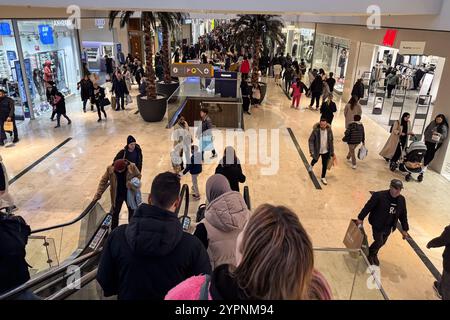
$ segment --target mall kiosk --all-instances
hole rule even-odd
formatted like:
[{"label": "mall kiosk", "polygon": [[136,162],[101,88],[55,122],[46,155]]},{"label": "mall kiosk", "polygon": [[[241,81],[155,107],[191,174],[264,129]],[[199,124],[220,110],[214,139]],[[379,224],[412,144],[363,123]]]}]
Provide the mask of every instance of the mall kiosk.
[{"label": "mall kiosk", "polygon": [[407,87],[403,85],[397,85],[394,92],[392,105],[391,112],[389,118],[389,126],[391,126],[400,118],[403,113],[404,104],[406,99],[407,89]]}]

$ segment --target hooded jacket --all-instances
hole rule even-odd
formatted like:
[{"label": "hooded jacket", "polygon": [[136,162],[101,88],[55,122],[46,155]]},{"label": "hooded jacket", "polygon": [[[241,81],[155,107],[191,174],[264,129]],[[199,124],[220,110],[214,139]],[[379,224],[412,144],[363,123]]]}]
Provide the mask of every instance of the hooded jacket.
[{"label": "hooded jacket", "polygon": [[236,259],[235,254],[237,237],[244,227],[250,217],[250,213],[244,200],[239,192],[231,191],[223,194],[214,200],[206,207],[205,217],[196,228],[201,229],[203,223],[205,231],[201,232],[196,231],[195,235],[202,234],[206,241],[201,239],[204,244],[207,243],[207,251],[210,258],[212,269],[214,269],[218,266],[224,264],[236,265]]},{"label": "hooded jacket", "polygon": [[226,177],[230,185],[231,189],[231,190],[235,191],[240,192],[239,183],[244,183],[246,180],[246,176],[243,174],[241,164],[240,166],[239,160],[235,161],[238,163],[229,164],[225,163],[226,164],[223,164],[224,160],[222,160],[222,164],[221,162],[217,167],[215,171],[215,174],[220,174]]},{"label": "hooded jacket", "polygon": [[104,248],[98,270],[97,279],[104,291],[105,296],[118,295],[118,300],[141,300],[145,299],[162,300],[170,289],[186,279],[196,275],[211,273],[211,268],[206,250],[197,238],[187,233],[183,232],[182,227],[175,214],[163,209],[143,203],[135,212],[129,224],[117,227],[110,235]]},{"label": "hooded jacket", "polygon": [[[311,156],[312,154],[313,159],[318,160],[320,156],[320,141],[321,137],[320,130],[320,123],[316,123],[318,124],[314,125],[313,130],[309,138],[309,149]],[[330,157],[334,155],[334,151],[333,134],[331,127],[328,123],[326,128],[328,135],[327,134],[328,143],[328,152],[330,153]]]}]

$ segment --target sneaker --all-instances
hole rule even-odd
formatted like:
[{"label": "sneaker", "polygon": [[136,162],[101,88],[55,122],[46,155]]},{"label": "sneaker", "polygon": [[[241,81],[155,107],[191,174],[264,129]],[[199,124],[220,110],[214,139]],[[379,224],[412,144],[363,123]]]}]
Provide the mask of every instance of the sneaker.
[{"label": "sneaker", "polygon": [[321,178],[322,183],[325,185],[329,184],[327,183],[327,179],[325,178]]},{"label": "sneaker", "polygon": [[20,139],[19,138],[15,138],[13,141],[13,143],[16,143],[20,141]]},{"label": "sneaker", "polygon": [[58,125],[53,128],[58,128],[62,126]]},{"label": "sneaker", "polygon": [[68,122],[68,124],[69,126],[72,122],[70,119]]},{"label": "sneaker", "polygon": [[351,162],[351,158],[349,157],[346,158],[348,162]]},{"label": "sneaker", "polygon": [[97,122],[101,122],[102,120],[103,119],[98,119]]},{"label": "sneaker", "polygon": [[439,288],[439,282],[437,281],[435,281],[433,285],[433,288],[437,297],[440,299],[442,299],[442,298]]},{"label": "sneaker", "polygon": [[356,165],[352,165],[352,169],[356,169],[358,167]]}]

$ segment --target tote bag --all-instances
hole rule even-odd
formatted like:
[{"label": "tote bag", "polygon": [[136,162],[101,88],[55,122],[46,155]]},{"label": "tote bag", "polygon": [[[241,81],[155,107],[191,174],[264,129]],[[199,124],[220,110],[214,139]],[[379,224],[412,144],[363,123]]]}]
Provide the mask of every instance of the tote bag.
[{"label": "tote bag", "polygon": [[358,159],[363,160],[367,157],[368,153],[368,151],[364,144],[363,144],[359,150],[358,151]]}]

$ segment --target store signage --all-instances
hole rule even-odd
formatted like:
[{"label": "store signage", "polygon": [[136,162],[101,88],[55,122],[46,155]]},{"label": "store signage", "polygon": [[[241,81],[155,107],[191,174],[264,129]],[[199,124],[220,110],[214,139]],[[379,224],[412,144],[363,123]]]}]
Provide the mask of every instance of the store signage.
[{"label": "store signage", "polygon": [[53,26],[72,26],[72,21],[70,19],[67,19],[63,20],[53,20]]},{"label": "store signage", "polygon": [[383,39],[382,45],[391,47],[394,45],[398,31],[399,30],[393,29],[388,29],[385,34],[384,38]]},{"label": "store signage", "polygon": [[39,32],[40,40],[44,45],[52,44],[54,43],[53,32],[53,28],[49,25],[39,25],[38,28]]},{"label": "store signage", "polygon": [[17,55],[15,51],[7,51],[7,58],[10,65],[11,63],[11,61],[17,60]]},{"label": "store signage", "polygon": [[95,19],[95,24],[99,29],[103,29],[106,23],[106,20],[104,19]]},{"label": "store signage", "polygon": [[421,42],[405,41],[401,41],[400,43],[399,54],[406,55],[422,55],[424,54],[426,42]]},{"label": "store signage", "polygon": [[0,22],[0,35],[4,36],[8,36],[11,35],[11,28],[9,24],[10,23],[6,23],[2,22],[1,24]]},{"label": "store signage", "polygon": [[214,74],[214,69],[212,65],[208,64],[199,64],[177,63],[173,63],[171,66],[171,75],[175,77],[193,77],[212,78]]}]

